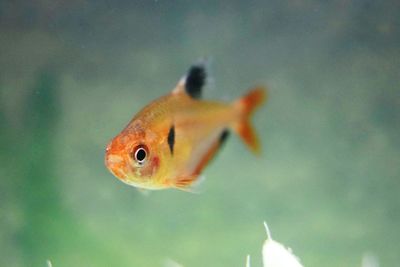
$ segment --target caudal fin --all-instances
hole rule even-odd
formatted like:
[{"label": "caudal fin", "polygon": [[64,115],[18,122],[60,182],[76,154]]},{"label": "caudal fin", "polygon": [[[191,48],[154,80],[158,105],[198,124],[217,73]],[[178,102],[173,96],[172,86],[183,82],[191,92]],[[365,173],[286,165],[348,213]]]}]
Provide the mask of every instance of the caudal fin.
[{"label": "caudal fin", "polygon": [[235,127],[236,131],[243,140],[248,146],[253,153],[258,154],[261,152],[260,142],[250,122],[250,118],[254,111],[265,102],[267,93],[264,87],[259,86],[252,89],[244,96],[236,101],[234,104],[240,113],[240,118]]}]

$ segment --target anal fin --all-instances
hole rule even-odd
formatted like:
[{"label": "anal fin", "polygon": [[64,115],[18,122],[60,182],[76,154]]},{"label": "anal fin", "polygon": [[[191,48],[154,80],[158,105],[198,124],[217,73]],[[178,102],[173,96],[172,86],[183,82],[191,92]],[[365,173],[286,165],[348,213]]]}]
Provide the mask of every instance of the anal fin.
[{"label": "anal fin", "polygon": [[216,153],[221,147],[225,142],[228,136],[229,136],[229,132],[228,130],[224,130],[221,134],[219,138],[217,140],[204,155],[195,169],[193,173],[193,174],[198,175],[201,173],[204,168],[214,157]]},{"label": "anal fin", "polygon": [[193,184],[197,183],[197,182],[202,171],[214,157],[216,153],[226,141],[228,136],[229,136],[229,132],[228,130],[224,130],[221,134],[219,138],[215,141],[202,157],[199,162],[190,175],[183,177],[177,179],[175,183],[175,187],[182,190],[192,192],[191,188],[193,188]]}]

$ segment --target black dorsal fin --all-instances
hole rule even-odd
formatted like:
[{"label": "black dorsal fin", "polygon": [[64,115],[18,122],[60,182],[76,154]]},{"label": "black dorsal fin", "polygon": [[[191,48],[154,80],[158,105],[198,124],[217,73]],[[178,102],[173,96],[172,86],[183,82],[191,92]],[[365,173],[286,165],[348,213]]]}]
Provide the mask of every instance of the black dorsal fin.
[{"label": "black dorsal fin", "polygon": [[207,75],[206,70],[204,64],[198,64],[191,66],[186,76],[185,83],[185,90],[187,94],[193,98],[197,99],[201,98],[202,93],[202,89],[204,86],[206,82]]},{"label": "black dorsal fin", "polygon": [[170,149],[171,155],[173,154],[175,141],[175,130],[174,125],[172,125],[168,133],[167,141]]}]

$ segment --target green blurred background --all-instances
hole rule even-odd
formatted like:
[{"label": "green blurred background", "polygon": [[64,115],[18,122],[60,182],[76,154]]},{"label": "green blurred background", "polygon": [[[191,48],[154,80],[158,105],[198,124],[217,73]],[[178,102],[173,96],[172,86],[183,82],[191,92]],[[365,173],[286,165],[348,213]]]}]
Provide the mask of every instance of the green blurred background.
[{"label": "green blurred background", "polygon": [[[59,1],[41,0],[37,1],[0,1],[0,266],[45,266],[47,258],[51,260],[54,267],[71,266],[163,266],[168,258],[187,266],[244,266],[246,254],[251,253],[253,266],[261,266],[261,246],[265,236],[262,221],[267,220],[274,238],[290,246],[306,266],[360,266],[362,255],[368,251],[377,256],[382,266],[398,266],[400,261],[400,44],[400,5],[398,1],[321,1],[314,0],[268,1],[122,1]],[[253,156],[236,136],[232,136],[215,161],[205,170],[206,180],[201,187],[203,194],[193,194],[172,190],[157,191],[145,196],[114,178],[103,166],[104,149],[108,141],[119,132],[137,111],[152,100],[170,91],[192,63],[204,56],[211,58],[212,81],[205,92],[205,98],[233,100],[254,84],[267,84],[270,89],[270,102],[255,115],[254,122],[263,142],[263,155],[259,159]]]}]

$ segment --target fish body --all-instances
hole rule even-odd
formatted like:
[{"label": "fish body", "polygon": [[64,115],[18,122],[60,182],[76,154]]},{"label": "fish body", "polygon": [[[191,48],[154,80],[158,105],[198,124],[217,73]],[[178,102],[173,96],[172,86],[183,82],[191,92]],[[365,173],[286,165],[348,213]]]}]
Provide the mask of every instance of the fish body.
[{"label": "fish body", "polygon": [[232,103],[201,100],[200,95],[207,76],[203,65],[193,65],[171,93],[154,101],[142,109],[129,123],[108,145],[106,150],[105,163],[107,167],[117,178],[130,185],[145,189],[155,189],[176,188],[190,191],[190,187],[198,178],[204,168],[214,156],[226,139],[231,130],[236,131],[243,139],[253,152],[259,152],[259,143],[249,123],[249,117],[253,110],[262,103],[265,97],[265,90],[260,87],[253,89],[244,97]]}]

